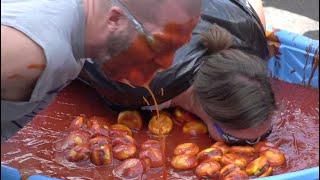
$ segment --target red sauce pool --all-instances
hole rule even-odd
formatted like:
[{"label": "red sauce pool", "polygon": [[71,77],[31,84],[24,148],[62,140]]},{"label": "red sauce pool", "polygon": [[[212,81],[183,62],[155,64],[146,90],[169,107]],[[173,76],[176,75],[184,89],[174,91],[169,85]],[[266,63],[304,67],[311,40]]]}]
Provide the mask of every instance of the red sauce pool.
[{"label": "red sauce pool", "polygon": [[[107,109],[94,91],[80,82],[75,81],[58,95],[56,99],[48,108],[37,115],[34,120],[9,140],[2,144],[1,149],[1,163],[19,169],[24,178],[34,174],[41,174],[53,177],[67,179],[114,179],[112,171],[120,162],[114,159],[112,165],[103,167],[96,167],[87,162],[76,164],[67,162],[58,154],[53,151],[54,144],[64,136],[73,118],[80,114],[85,114],[88,116],[105,116],[115,121],[117,113]],[[273,117],[274,128],[272,134],[268,137],[268,141],[277,144],[286,155],[287,162],[285,166],[274,170],[274,175],[319,166],[319,91],[311,88],[294,85],[275,80],[271,80],[275,94],[278,108]],[[180,143],[189,142],[193,142],[199,145],[201,150],[209,146],[215,142],[206,135],[192,137],[182,134],[182,127],[175,123],[173,131],[167,138],[166,147],[167,157],[168,179],[197,179],[192,171],[177,172],[170,168],[170,161],[174,147]],[[147,132],[147,123],[144,123],[144,130],[137,133],[135,131],[133,136],[137,141],[140,144],[147,139],[155,139],[152,135]],[[144,179],[162,179],[162,168],[152,169],[144,175]]]}]

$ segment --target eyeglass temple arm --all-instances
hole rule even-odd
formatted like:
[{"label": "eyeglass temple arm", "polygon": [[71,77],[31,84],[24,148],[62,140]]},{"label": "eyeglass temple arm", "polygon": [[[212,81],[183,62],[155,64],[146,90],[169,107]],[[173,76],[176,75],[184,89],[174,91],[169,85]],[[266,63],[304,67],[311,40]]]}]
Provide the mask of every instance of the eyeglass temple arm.
[{"label": "eyeglass temple arm", "polygon": [[154,39],[153,39],[152,35],[151,35],[147,32],[142,24],[142,23],[139,22],[128,9],[126,5],[122,1],[118,0],[112,0],[114,3],[121,6],[125,12],[126,15],[132,23],[137,31],[141,34],[146,36],[149,42],[153,42]]}]

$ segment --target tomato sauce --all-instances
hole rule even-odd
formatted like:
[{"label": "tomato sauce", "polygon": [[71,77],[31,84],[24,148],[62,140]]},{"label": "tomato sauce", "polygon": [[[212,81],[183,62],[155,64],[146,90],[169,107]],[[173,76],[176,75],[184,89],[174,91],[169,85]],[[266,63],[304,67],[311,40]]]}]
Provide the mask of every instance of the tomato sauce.
[{"label": "tomato sauce", "polygon": [[310,77],[308,81],[308,85],[311,85],[311,82],[313,78],[315,73],[319,66],[319,47],[318,47],[315,52],[314,58],[312,60],[312,66],[311,73]]},{"label": "tomato sauce", "polygon": [[[55,144],[59,141],[67,134],[70,124],[74,117],[83,114],[89,116],[104,116],[116,123],[117,112],[114,112],[105,107],[98,95],[92,89],[78,81],[75,81],[60,93],[55,100],[49,107],[38,114],[31,123],[30,123],[14,136],[1,145],[1,163],[19,169],[24,177],[36,174],[41,174],[53,177],[67,179],[116,179],[113,175],[113,169],[121,163],[115,158],[110,166],[97,167],[88,162],[76,163],[71,163],[65,160],[62,154],[55,151]],[[319,165],[319,91],[308,87],[304,87],[290,84],[276,80],[270,80],[276,96],[277,108],[272,119],[274,124],[272,134],[266,139],[280,147],[278,148],[285,153],[287,161],[285,166],[274,169],[273,175],[278,174],[296,171],[317,166]],[[215,142],[209,138],[208,134],[193,137],[183,134],[181,125],[174,123],[174,127],[172,131],[166,138],[166,147],[165,151],[166,159],[166,173],[164,173],[162,167],[149,170],[144,176],[144,179],[163,179],[163,175],[170,179],[182,178],[187,179],[198,179],[192,171],[176,171],[171,168],[170,161],[173,156],[173,149],[179,144],[189,142],[197,143],[201,150],[211,145]],[[148,139],[158,139],[148,131],[147,122],[151,117],[151,112],[143,112],[145,121],[143,130],[134,132],[133,136],[139,144]]]},{"label": "tomato sauce", "polygon": [[26,67],[29,69],[43,70],[44,70],[46,66],[45,64],[31,64]]}]

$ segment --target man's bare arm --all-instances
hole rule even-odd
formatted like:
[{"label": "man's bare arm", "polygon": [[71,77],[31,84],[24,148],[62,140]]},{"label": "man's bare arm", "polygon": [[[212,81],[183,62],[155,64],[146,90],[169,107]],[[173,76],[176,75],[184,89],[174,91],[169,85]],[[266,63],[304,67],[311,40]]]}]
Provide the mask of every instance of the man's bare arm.
[{"label": "man's bare arm", "polygon": [[31,94],[38,79],[46,66],[46,62],[44,53],[41,47],[29,38],[23,33],[13,28],[1,25],[1,99],[5,100],[16,101],[26,101],[30,99]]},{"label": "man's bare arm", "polygon": [[259,17],[262,24],[263,24],[264,28],[266,28],[266,25],[264,11],[263,4],[261,0],[248,0],[248,1],[255,10]]}]

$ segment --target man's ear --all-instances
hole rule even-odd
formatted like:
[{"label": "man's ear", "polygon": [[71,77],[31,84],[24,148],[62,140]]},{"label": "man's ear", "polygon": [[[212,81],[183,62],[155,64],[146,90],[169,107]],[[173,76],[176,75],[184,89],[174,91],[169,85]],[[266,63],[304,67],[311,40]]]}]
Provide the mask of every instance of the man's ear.
[{"label": "man's ear", "polygon": [[114,6],[115,7],[111,7],[107,15],[107,25],[110,31],[113,32],[120,28],[126,24],[123,20],[127,18],[126,17],[122,9],[118,7]]}]

